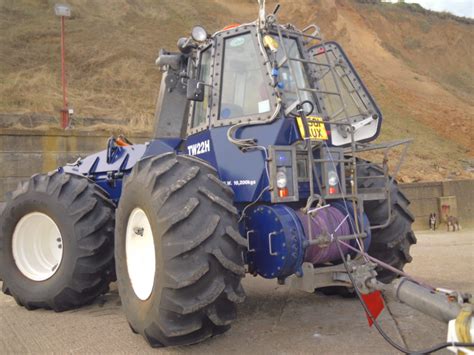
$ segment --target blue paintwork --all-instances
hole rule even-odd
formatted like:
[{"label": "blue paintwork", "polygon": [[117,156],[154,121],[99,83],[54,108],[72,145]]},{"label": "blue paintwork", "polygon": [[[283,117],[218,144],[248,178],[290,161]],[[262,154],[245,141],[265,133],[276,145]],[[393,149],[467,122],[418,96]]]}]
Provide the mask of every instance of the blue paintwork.
[{"label": "blue paintwork", "polygon": [[[249,251],[248,256],[249,270],[266,278],[272,278],[288,276],[296,272],[301,274],[301,267],[304,255],[304,250],[303,246],[305,239],[304,232],[299,219],[293,209],[283,204],[276,204],[274,205],[261,205],[250,209],[245,220],[246,234],[249,238]],[[271,255],[270,250],[270,242],[272,252],[277,255]]]},{"label": "blue paintwork", "polygon": [[[146,144],[138,144],[124,147],[117,147],[111,155],[111,159],[107,163],[107,149],[95,154],[90,155],[85,158],[80,160],[76,165],[67,165],[58,169],[61,172],[85,176],[94,181],[107,192],[112,200],[117,204],[121,195],[123,177],[129,173],[137,161],[141,159],[146,149]],[[116,175],[112,180],[111,174]]]},{"label": "blue paintwork", "polygon": [[63,167],[64,171],[67,172],[77,174],[94,174],[105,173],[109,171],[117,171],[130,170],[143,155],[146,148],[145,144],[137,144],[131,146],[123,147],[119,147],[120,154],[115,155],[115,159],[109,163],[107,163],[107,151],[105,150],[99,152],[88,156],[86,158],[82,159],[80,165],[76,166],[67,166]]},{"label": "blue paintwork", "polygon": [[[209,152],[198,154],[196,156],[207,161],[217,169],[220,179],[229,185],[235,191],[235,203],[237,204],[250,202],[255,200],[261,192],[269,183],[266,175],[265,166],[265,157],[263,151],[255,149],[251,151],[243,152],[239,149],[227,139],[227,132],[230,126],[217,127],[189,136],[185,143],[186,147],[185,153],[189,152],[187,147],[210,139],[211,148]],[[266,148],[271,145],[290,145],[300,139],[298,131],[294,119],[282,118],[270,124],[264,125],[252,126],[241,129],[237,138],[258,138],[257,144]],[[270,202],[270,194],[266,192],[262,196],[261,201],[266,202]]]},{"label": "blue paintwork", "polygon": [[123,178],[117,179],[112,183],[111,183],[104,177],[96,177],[95,181],[97,185],[98,185],[107,192],[111,199],[117,205],[121,195],[122,189]]},{"label": "blue paintwork", "polygon": [[124,147],[114,146],[107,162],[107,149],[95,154],[90,155],[85,158],[80,160],[78,164],[65,166],[58,169],[61,172],[85,176],[94,181],[107,192],[112,200],[117,204],[121,195],[123,178],[128,175],[133,167],[140,159],[150,156],[155,156],[169,152],[176,151],[182,142],[181,138],[167,138],[163,139],[157,139],[145,144],[136,144]]}]

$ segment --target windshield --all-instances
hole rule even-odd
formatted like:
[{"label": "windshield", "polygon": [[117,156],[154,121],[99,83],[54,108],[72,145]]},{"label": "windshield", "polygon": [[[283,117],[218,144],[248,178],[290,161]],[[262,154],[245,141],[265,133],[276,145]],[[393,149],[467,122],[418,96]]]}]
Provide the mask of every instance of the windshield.
[{"label": "windshield", "polygon": [[[344,62],[343,57],[341,53],[336,46],[328,45],[326,49],[321,46],[315,50],[314,60],[321,65],[315,68],[318,77],[321,90],[330,93],[340,93],[340,95],[326,94],[321,95],[323,105],[324,105],[328,116],[331,120],[335,120],[343,118],[352,119],[361,117],[364,118],[371,112],[370,103],[367,99],[363,100],[369,96],[365,91],[357,78],[349,76],[351,69],[348,64]],[[334,70],[332,74],[327,65],[333,66]]]},{"label": "windshield", "polygon": [[[291,69],[290,66],[290,61],[286,60],[279,70],[279,81],[283,87],[282,86],[283,98],[283,102],[287,108],[288,107],[298,100],[298,89],[311,87],[309,86],[303,62],[291,61]],[[289,58],[301,59],[301,55],[297,41],[293,38],[289,38],[283,37],[284,44]],[[301,102],[308,100],[314,103],[314,99],[311,92],[299,90]],[[285,58],[285,51],[281,45],[276,54],[277,63],[281,63]],[[278,41],[279,41],[278,35],[273,37]]]},{"label": "windshield", "polygon": [[271,111],[268,89],[268,84],[265,80],[264,74],[262,70],[262,61],[258,52],[251,34],[247,33],[245,34],[236,36],[225,39],[224,46],[224,55],[220,112],[219,119],[226,119],[256,115],[266,113]]}]

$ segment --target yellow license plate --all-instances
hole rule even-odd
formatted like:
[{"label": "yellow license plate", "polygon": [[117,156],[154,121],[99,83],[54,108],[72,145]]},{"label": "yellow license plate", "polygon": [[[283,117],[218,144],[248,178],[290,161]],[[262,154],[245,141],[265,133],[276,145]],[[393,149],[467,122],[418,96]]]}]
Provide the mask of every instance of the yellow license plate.
[{"label": "yellow license plate", "polygon": [[[328,140],[328,135],[325,126],[321,117],[313,116],[307,116],[308,126],[311,140]],[[297,123],[301,137],[304,139],[306,138],[305,134],[304,125],[301,117],[296,117]]]}]

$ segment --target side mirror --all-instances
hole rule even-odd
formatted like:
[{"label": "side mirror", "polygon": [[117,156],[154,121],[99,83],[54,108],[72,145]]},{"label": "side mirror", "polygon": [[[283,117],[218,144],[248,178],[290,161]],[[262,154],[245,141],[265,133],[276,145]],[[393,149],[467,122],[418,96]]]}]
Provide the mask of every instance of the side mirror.
[{"label": "side mirror", "polygon": [[204,101],[205,87],[205,83],[196,79],[188,79],[187,86],[187,99],[189,100],[201,102]]},{"label": "side mirror", "polygon": [[193,49],[197,48],[197,45],[196,44],[192,42],[191,38],[187,38],[183,37],[179,39],[177,43],[177,46],[181,53],[186,54],[190,54]]}]

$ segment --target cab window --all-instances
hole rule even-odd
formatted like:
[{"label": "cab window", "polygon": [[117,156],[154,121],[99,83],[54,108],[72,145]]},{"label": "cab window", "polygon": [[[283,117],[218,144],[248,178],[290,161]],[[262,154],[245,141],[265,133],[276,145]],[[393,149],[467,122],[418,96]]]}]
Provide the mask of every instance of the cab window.
[{"label": "cab window", "polygon": [[265,79],[262,69],[262,59],[258,54],[256,46],[254,42],[254,37],[249,33],[235,36],[225,39],[224,46],[224,53],[221,96],[219,119],[230,119],[238,117],[251,116],[267,113],[271,111],[268,88],[268,84]]},{"label": "cab window", "polygon": [[211,46],[201,52],[199,68],[199,80],[207,84],[204,89],[204,100],[201,102],[194,102],[194,113],[191,127],[193,128],[201,125],[205,123],[207,119],[207,109],[209,106],[209,86],[207,86],[211,84]]},{"label": "cab window", "polygon": [[[292,61],[292,63],[286,61],[280,69],[279,81],[282,85],[283,97],[283,101],[286,107],[288,107],[296,101],[298,101],[298,91],[301,101],[311,101],[314,105],[315,101],[313,95],[307,91],[303,91],[298,89],[310,87],[303,63],[298,61]],[[302,57],[296,39],[287,37],[283,37],[284,45],[290,58],[302,59]],[[281,62],[284,59],[285,55],[283,48],[279,48],[276,56],[277,62]],[[278,35],[273,37],[278,41],[280,41]],[[289,69],[291,64],[293,71]]]},{"label": "cab window", "polygon": [[337,92],[339,87],[341,96],[328,94],[322,95],[322,100],[328,115],[332,119],[342,118],[344,115],[344,108],[348,118],[365,118],[372,109],[364,101],[361,95],[368,97],[370,94],[357,88],[364,87],[358,80],[351,81],[349,76],[350,68],[341,53],[336,46],[327,45],[326,51],[323,50],[323,46],[317,53],[314,58],[317,62],[327,66],[329,64],[334,65],[334,71],[336,75],[332,76],[325,66],[319,66],[317,75],[320,77],[320,82],[321,90],[329,92]]}]

